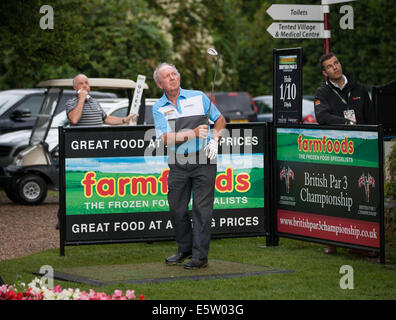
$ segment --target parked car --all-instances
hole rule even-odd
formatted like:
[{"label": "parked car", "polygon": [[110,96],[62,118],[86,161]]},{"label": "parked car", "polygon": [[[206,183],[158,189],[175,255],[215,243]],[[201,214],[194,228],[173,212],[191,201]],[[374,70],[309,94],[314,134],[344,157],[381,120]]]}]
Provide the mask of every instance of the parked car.
[{"label": "parked car", "polygon": [[[248,92],[214,92],[212,100],[216,106],[225,118],[227,122],[233,123],[234,122],[257,122],[257,106]],[[210,99],[211,94],[207,93],[207,94]]]},{"label": "parked car", "polygon": [[[253,99],[256,104],[258,108],[258,112],[257,119],[260,122],[268,122],[273,120],[273,95],[265,95],[263,96],[254,97]],[[302,123],[317,123],[315,115],[314,106],[313,101],[306,99],[302,99],[303,108],[302,113]]]},{"label": "parked car", "polygon": [[[46,89],[41,89],[38,88],[34,89],[19,89],[0,91],[0,134],[23,129],[31,129],[34,125],[44,99]],[[74,90],[64,90],[61,99],[58,110],[60,113],[64,108],[66,101],[75,96],[76,94]],[[118,96],[114,93],[93,91],[89,94],[95,98],[115,98]]]},{"label": "parked car", "polygon": [[[4,175],[4,169],[13,162],[14,158],[19,154],[19,152],[28,147],[31,130],[27,129],[28,130],[18,130],[0,135],[0,177]],[[120,117],[126,116],[128,111],[128,98],[113,98],[111,99],[97,99],[107,114]],[[46,139],[45,141],[49,144],[49,149],[52,150],[54,145],[58,145],[58,137],[57,126],[67,126],[69,123],[65,111],[63,111],[55,116],[52,123]],[[144,124],[153,125],[152,110],[153,105],[158,99],[149,98],[145,100],[146,108]]]},{"label": "parked car", "polygon": [[[4,186],[7,196],[13,201],[17,203],[28,204],[39,204],[45,199],[48,189],[57,189],[59,185],[58,148],[58,126],[64,126],[68,124],[65,110],[57,114],[57,102],[62,91],[58,87],[70,85],[72,80],[70,79],[60,79],[47,82],[49,89],[40,112],[36,121],[35,125],[31,131],[25,129],[25,133],[19,132],[20,138],[29,142],[28,147],[23,147],[21,151],[13,158],[13,162],[4,169],[4,174],[0,176],[0,185]],[[125,116],[129,112],[132,101],[132,89],[135,88],[135,84],[132,80],[118,79],[94,79],[90,78],[90,87],[113,88],[111,89],[122,88],[128,91],[128,99],[108,99],[100,101],[102,106],[108,114],[121,116]],[[144,114],[144,100],[139,110],[139,114]],[[21,146],[16,142],[14,148],[21,148]],[[143,121],[138,118],[138,123]]]}]

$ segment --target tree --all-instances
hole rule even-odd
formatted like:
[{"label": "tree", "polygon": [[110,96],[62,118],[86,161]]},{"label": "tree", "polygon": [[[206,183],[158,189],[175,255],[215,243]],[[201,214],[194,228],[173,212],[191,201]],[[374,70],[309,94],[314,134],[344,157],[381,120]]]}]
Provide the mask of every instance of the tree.
[{"label": "tree", "polygon": [[104,1],[98,0],[93,0],[78,10],[84,29],[81,46],[83,54],[79,56],[80,63],[76,68],[81,72],[86,73],[88,77],[102,77],[125,78],[136,80],[138,74],[146,75],[146,81],[149,85],[150,95],[158,91],[152,80],[152,75],[155,67],[160,63],[168,59],[171,55],[170,44],[166,37],[153,13],[143,0]]},{"label": "tree", "polygon": [[[54,10],[54,30],[42,30],[39,26],[40,15],[39,10],[44,0],[17,0],[0,2],[0,31],[2,35],[0,42],[0,89],[34,86],[40,79],[60,77],[71,77],[80,71],[91,77],[124,77],[135,79],[139,73],[146,75],[150,88],[150,95],[156,96],[160,94],[152,79],[152,73],[156,65],[165,61],[175,63],[182,75],[182,87],[209,91],[216,62],[206,54],[207,47],[215,47],[220,54],[220,60],[216,86],[216,91],[248,91],[253,95],[272,94],[272,48],[302,47],[304,54],[303,88],[304,94],[313,94],[323,80],[317,61],[323,53],[323,39],[274,39],[266,30],[273,21],[266,11],[272,3],[288,3],[320,4],[320,0],[277,0],[271,1],[253,0],[249,1],[235,0],[197,0],[193,1],[177,0],[54,0],[50,2]],[[369,0],[347,3],[354,8],[354,30],[342,30],[339,25],[341,4],[331,5],[331,39],[332,49],[340,59],[346,72],[367,87],[386,83],[394,79],[396,60],[392,58],[396,48],[393,32],[396,21],[396,8],[391,2],[384,0]]]},{"label": "tree", "polygon": [[[59,0],[50,2],[54,12],[54,30],[42,30],[39,25],[40,15],[39,10],[44,1],[28,1],[18,0],[14,2],[10,1],[1,3],[1,25],[0,30],[4,36],[0,43],[0,70],[2,71],[0,79],[0,89],[27,87],[35,86],[38,81],[50,78],[63,78],[72,77],[78,73],[85,73],[90,77],[107,77],[136,79],[138,74],[145,74],[149,81],[156,65],[170,56],[170,45],[151,11],[143,0],[104,1],[100,0],[66,1]],[[155,85],[150,86],[155,92]]]},{"label": "tree", "polygon": [[331,25],[335,27],[332,33],[332,50],[340,55],[340,59],[347,72],[351,74],[355,79],[364,84],[369,89],[374,85],[381,85],[389,82],[395,78],[396,62],[393,56],[396,49],[396,42],[394,39],[394,27],[396,23],[396,8],[393,3],[385,0],[370,0],[366,1],[357,1],[350,4],[354,10],[354,30],[343,30],[339,28],[338,21],[342,15],[338,13],[341,5],[331,7],[333,12],[332,16]]},{"label": "tree", "polygon": [[79,39],[78,26],[73,20],[73,16],[69,14],[79,5],[79,1],[51,1],[54,12],[54,29],[46,29],[44,30],[40,28],[40,19],[42,15],[39,8],[47,2],[40,0],[23,1],[25,0],[15,0],[13,1],[2,1],[0,5],[0,31],[1,35],[0,46],[0,89],[24,87],[33,87],[38,81],[43,79],[44,69],[73,61]]}]

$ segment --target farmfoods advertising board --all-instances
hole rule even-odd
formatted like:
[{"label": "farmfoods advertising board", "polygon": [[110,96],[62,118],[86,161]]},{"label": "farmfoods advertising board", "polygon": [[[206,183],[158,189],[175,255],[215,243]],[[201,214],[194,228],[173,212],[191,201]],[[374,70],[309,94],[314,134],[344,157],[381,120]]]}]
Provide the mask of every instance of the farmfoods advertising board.
[{"label": "farmfoods advertising board", "polygon": [[352,130],[345,129],[303,128],[277,127],[276,132],[277,146],[276,150],[277,210],[277,232],[281,235],[286,235],[337,243],[379,249],[381,244],[381,220],[383,216],[382,138],[378,129],[372,131],[360,130],[356,128]]},{"label": "farmfoods advertising board", "polygon": [[[62,220],[61,235],[65,244],[120,242],[173,238],[173,229],[170,219],[167,198],[168,160],[167,149],[156,140],[153,128],[145,126],[137,127],[69,128],[60,128],[62,172],[61,197]],[[214,236],[263,235],[267,232],[264,211],[264,171],[265,125],[235,124],[228,127],[220,143],[217,170],[212,228]]]}]

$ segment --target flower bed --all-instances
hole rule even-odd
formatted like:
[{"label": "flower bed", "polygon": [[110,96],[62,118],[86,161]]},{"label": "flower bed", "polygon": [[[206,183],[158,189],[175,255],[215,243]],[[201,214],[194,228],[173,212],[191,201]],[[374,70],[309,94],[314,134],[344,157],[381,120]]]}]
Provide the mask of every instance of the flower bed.
[{"label": "flower bed", "polygon": [[[90,288],[89,292],[81,291],[77,288],[62,289],[60,285],[58,285],[51,289],[46,287],[45,282],[38,278],[34,278],[27,286],[23,283],[16,285],[9,285],[11,286],[4,285],[0,286],[0,300],[135,300],[136,298],[134,290],[128,290],[123,294],[122,290],[116,290],[110,295],[103,292],[96,292]],[[139,296],[139,300],[144,300],[144,295],[140,294]]]}]

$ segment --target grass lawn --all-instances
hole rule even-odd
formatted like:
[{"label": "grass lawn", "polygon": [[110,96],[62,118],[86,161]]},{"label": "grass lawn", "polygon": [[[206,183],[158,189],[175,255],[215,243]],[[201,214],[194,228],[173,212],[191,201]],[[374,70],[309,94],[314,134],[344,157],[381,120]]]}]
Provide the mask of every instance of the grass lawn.
[{"label": "grass lawn", "polygon": [[[110,294],[116,289],[134,289],[137,295],[144,294],[147,300],[167,299],[178,300],[191,299],[218,300],[230,299],[235,300],[254,299],[311,299],[315,300],[330,299],[346,300],[351,299],[375,300],[396,299],[396,267],[394,259],[383,265],[374,260],[351,254],[345,249],[339,248],[336,255],[327,255],[323,253],[324,245],[282,238],[278,247],[265,247],[265,238],[261,237],[247,238],[221,239],[212,240],[209,261],[213,259],[233,261],[242,263],[268,266],[274,269],[291,270],[295,272],[280,274],[270,274],[237,278],[194,280],[181,280],[158,283],[138,284],[122,284],[94,287],[82,284],[55,280],[55,285],[59,284],[64,288],[79,288],[84,291],[92,288],[96,291],[103,291]],[[142,243],[74,246],[66,247],[66,253],[64,257],[59,256],[59,250],[50,250],[16,259],[0,261],[0,275],[6,283],[12,284],[18,281],[29,282],[35,277],[32,272],[39,270],[42,265],[50,265],[55,269],[69,267],[130,264],[157,262],[161,262],[175,251],[175,242],[157,242],[153,243]],[[345,274],[340,274],[340,269],[344,264],[353,267],[353,289],[340,289],[340,279]]]}]

